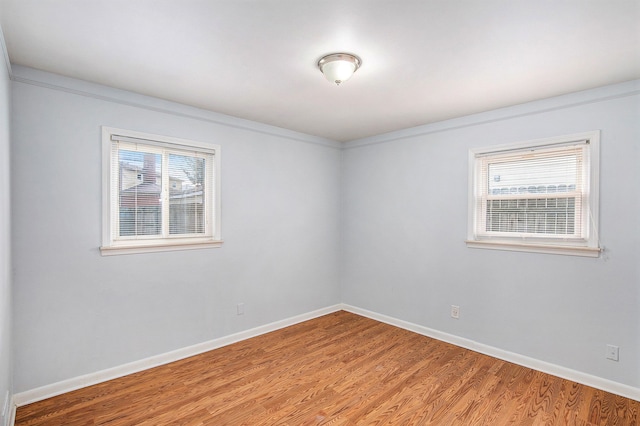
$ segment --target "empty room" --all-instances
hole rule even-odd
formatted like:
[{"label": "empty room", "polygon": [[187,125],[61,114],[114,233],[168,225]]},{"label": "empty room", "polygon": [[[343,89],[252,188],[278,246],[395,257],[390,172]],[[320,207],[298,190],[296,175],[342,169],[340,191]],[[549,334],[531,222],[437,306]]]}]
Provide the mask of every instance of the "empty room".
[{"label": "empty room", "polygon": [[208,0],[0,0],[0,339],[0,426],[53,425],[639,425],[640,419],[640,0]]}]

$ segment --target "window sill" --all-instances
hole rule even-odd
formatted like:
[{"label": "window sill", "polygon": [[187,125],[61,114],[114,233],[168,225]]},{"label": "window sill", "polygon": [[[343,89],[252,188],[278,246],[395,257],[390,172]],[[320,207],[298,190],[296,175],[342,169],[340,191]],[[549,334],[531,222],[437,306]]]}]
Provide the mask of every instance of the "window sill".
[{"label": "window sill", "polygon": [[209,240],[211,241],[189,242],[172,242],[161,244],[153,243],[155,244],[120,244],[109,246],[101,246],[100,249],[102,256],[122,255],[129,254],[149,253],[198,249],[214,248],[222,246],[223,242],[222,240]]},{"label": "window sill", "polygon": [[555,254],[588,257],[597,258],[603,249],[596,247],[570,246],[534,244],[524,244],[512,242],[482,241],[467,240],[466,243],[468,248],[474,248],[511,251],[528,252],[550,254]]}]

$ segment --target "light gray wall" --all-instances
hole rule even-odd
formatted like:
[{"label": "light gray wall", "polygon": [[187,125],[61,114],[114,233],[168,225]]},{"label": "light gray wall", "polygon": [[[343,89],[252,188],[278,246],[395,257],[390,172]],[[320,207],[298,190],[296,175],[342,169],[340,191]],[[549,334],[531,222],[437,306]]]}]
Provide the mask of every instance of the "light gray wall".
[{"label": "light gray wall", "polygon": [[[7,393],[12,394],[12,328],[11,279],[10,196],[11,190],[10,183],[10,116],[11,98],[9,71],[8,66],[5,61],[5,50],[1,27],[0,30],[0,415],[1,417]],[[4,424],[8,419],[0,417],[0,424]]]},{"label": "light gray wall", "polygon": [[[640,272],[637,210],[640,206],[639,138],[640,82],[632,82],[352,142],[342,151],[337,143],[14,66],[11,157],[12,177],[15,392],[20,392],[180,348],[342,302],[506,350],[636,387],[640,386]],[[468,249],[464,246],[467,218],[467,152],[470,148],[593,130],[602,129],[600,238],[607,251],[599,259]],[[100,129],[103,125],[222,144],[223,248],[217,249],[107,257],[100,257],[101,206]],[[620,345],[620,363],[604,360],[606,343]],[[449,317],[449,305],[461,305],[461,318],[456,321]],[[8,207],[8,181],[1,182],[1,202]],[[0,245],[8,272],[8,243],[5,236]],[[8,99],[9,81],[2,76],[2,99]],[[0,135],[2,153],[8,152],[8,133]],[[246,315],[236,316],[236,303],[245,302]],[[11,278],[7,275],[0,289],[10,291]],[[10,360],[2,359],[2,374],[9,370]],[[0,222],[8,226],[7,211]],[[9,295],[1,303],[9,309]]]},{"label": "light gray wall", "polygon": [[[636,81],[413,129],[349,143],[343,154],[343,251],[342,298],[345,303],[509,351],[632,386],[640,387],[640,232],[638,210],[640,206],[640,82]],[[600,234],[605,253],[598,259],[567,256],[470,249],[465,246],[467,227],[468,149],[587,131],[601,129]],[[620,345],[620,362],[605,360],[605,344]],[[460,320],[450,318],[450,305],[460,305]]]},{"label": "light gray wall", "polygon": [[[19,392],[163,353],[336,304],[340,301],[338,269],[340,149],[337,143],[64,78],[14,66],[12,135],[14,288],[15,356],[15,391]],[[101,151],[100,129],[102,125],[220,144],[222,149],[222,235],[225,242],[222,248],[106,257],[100,256],[101,230]],[[235,304],[245,302],[245,315],[237,316]]]}]

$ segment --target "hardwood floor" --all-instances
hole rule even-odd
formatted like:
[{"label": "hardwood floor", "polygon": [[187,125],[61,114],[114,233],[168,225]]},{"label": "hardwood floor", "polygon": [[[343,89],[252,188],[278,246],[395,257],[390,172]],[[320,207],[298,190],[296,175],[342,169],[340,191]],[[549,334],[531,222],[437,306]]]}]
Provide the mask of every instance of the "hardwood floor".
[{"label": "hardwood floor", "polygon": [[640,417],[640,402],[628,399],[499,360],[372,320],[342,311],[180,361],[18,408],[16,425],[317,425],[427,425],[637,425]]}]

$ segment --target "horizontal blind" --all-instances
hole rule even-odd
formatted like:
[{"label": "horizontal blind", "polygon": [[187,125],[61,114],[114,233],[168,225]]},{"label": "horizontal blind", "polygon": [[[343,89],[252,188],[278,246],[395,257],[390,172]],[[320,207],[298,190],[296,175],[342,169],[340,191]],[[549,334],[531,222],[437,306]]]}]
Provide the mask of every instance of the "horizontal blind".
[{"label": "horizontal blind", "polygon": [[191,141],[188,148],[184,145],[176,143],[167,142],[149,139],[117,135],[118,134],[112,134],[110,138],[114,142],[118,142],[127,143],[133,145],[141,144],[144,146],[151,146],[169,148],[167,149],[192,152],[196,154],[201,153],[215,154],[215,149],[207,146],[204,144],[192,145],[196,142]]},{"label": "horizontal blind", "polygon": [[205,159],[193,156],[174,153],[168,153],[169,197],[169,234],[174,235],[185,235],[204,234],[208,207],[206,202],[206,195],[210,184],[207,180],[207,167]]},{"label": "horizontal blind", "polygon": [[556,147],[542,147],[511,152],[500,152],[493,155],[484,154],[476,159],[479,170],[479,178],[476,183],[476,229],[479,234],[512,236],[524,238],[585,238],[583,205],[588,195],[588,180],[587,171],[585,167],[586,141]]},{"label": "horizontal blind", "polygon": [[200,152],[181,149],[171,149],[166,145],[144,145],[140,139],[123,141],[112,137],[111,146],[111,196],[112,240],[143,240],[174,237],[198,237],[211,236],[214,232],[212,225],[214,210],[214,156],[212,152]]},{"label": "horizontal blind", "polygon": [[145,150],[144,146],[134,146],[112,142],[112,181],[112,207],[116,207],[111,216],[115,221],[113,228],[114,239],[141,239],[156,238],[162,235],[163,208],[162,203],[162,172],[163,156],[159,153],[149,149]]}]

